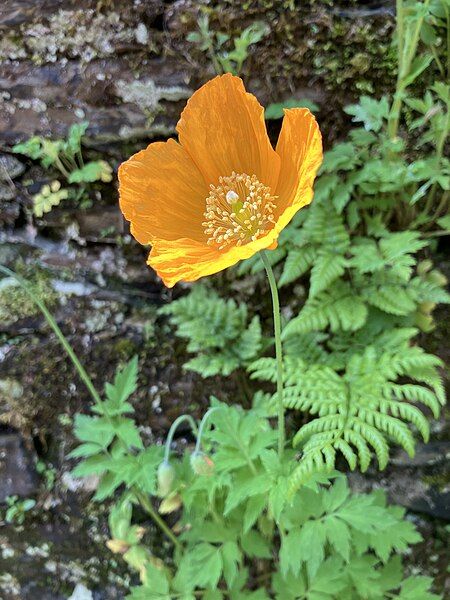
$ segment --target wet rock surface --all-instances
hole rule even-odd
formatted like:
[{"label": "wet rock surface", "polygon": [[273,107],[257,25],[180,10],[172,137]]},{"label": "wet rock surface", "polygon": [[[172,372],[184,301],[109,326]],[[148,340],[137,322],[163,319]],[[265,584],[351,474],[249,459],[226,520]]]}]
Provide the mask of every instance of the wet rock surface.
[{"label": "wet rock surface", "polygon": [[321,104],[321,121],[334,124],[332,137],[341,133],[343,104],[372,89],[374,82],[388,86],[393,79],[392,62],[389,55],[389,38],[393,23],[393,2],[337,3],[333,6],[315,2],[293,3],[288,0],[252,2],[245,6],[225,0],[197,2],[192,0],[131,2],[113,0],[103,7],[95,0],[49,0],[40,2],[4,0],[0,15],[0,140],[9,145],[35,134],[62,136],[72,122],[86,118],[91,124],[89,133],[93,139],[107,141],[145,138],[170,134],[173,130],[184,100],[197,85],[213,75],[209,57],[186,37],[196,29],[199,16],[204,10],[210,17],[211,29],[237,35],[251,22],[262,21],[270,24],[270,32],[259,44],[246,63],[245,74],[249,86],[264,103],[278,102],[288,97],[307,98]]},{"label": "wet rock surface", "polygon": [[355,491],[368,491],[377,487],[387,489],[390,501],[418,513],[445,520],[449,518],[450,512],[450,441],[435,441],[428,444],[417,444],[415,457],[411,458],[404,452],[397,453],[392,459],[391,463],[386,471],[381,473],[375,472],[367,474],[352,473],[348,476]]},{"label": "wet rock surface", "polygon": [[35,467],[35,458],[30,448],[26,448],[22,437],[17,432],[11,433],[2,433],[0,430],[0,503],[4,503],[7,497],[16,495],[20,497],[25,497],[33,495],[37,492],[39,480]]},{"label": "wet rock surface", "polygon": [[0,181],[8,181],[13,180],[23,174],[25,170],[25,166],[13,155],[4,153],[0,153]]},{"label": "wet rock surface", "polygon": [[122,565],[119,566],[105,546],[107,538],[107,525],[101,514],[97,515],[94,511],[80,513],[78,498],[72,495],[63,497],[47,499],[47,506],[40,506],[40,511],[33,519],[28,518],[25,525],[2,525],[0,532],[0,599],[5,600],[65,600],[73,595],[77,587],[79,595],[83,587],[91,591],[93,600],[122,600],[131,581]]}]

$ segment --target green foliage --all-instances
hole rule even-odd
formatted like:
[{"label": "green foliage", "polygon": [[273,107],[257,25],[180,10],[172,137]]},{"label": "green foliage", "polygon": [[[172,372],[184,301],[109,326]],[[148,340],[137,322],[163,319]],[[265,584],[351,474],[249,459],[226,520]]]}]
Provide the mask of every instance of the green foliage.
[{"label": "green foliage", "polygon": [[56,180],[49,185],[47,184],[42,187],[39,193],[33,196],[33,211],[36,217],[42,217],[44,213],[50,212],[52,208],[59,205],[61,201],[68,198],[69,194],[68,189],[61,189],[60,181]]},{"label": "green foliage", "polygon": [[[337,452],[342,453],[352,470],[358,465],[363,472],[367,469],[375,452],[380,469],[387,465],[390,444],[396,443],[412,456],[415,444],[413,432],[417,431],[426,442],[429,436],[429,424],[426,416],[416,403],[429,408],[436,417],[445,399],[443,386],[438,369],[442,364],[440,359],[409,343],[418,331],[412,328],[372,332],[366,327],[353,336],[353,345],[348,345],[349,335],[319,337],[308,333],[300,339],[286,340],[285,381],[284,401],[285,407],[309,413],[316,418],[301,427],[294,438],[294,444],[302,447],[302,457],[290,483],[291,490],[299,487],[318,469],[333,469]],[[249,366],[253,377],[274,382],[276,376],[275,359],[261,358]]]},{"label": "green foliage", "polygon": [[[100,476],[100,483],[94,498],[98,500],[103,500],[124,484],[129,487],[134,486],[138,489],[147,493],[156,494],[156,469],[163,456],[160,447],[154,447],[144,450],[139,430],[132,418],[125,416],[134,412],[133,406],[127,400],[136,388],[137,376],[137,358],[135,357],[121,370],[117,374],[113,384],[105,384],[105,399],[93,407],[94,416],[78,414],[75,418],[74,434],[81,443],[69,456],[83,459],[73,471],[74,476],[79,477],[95,474]],[[135,454],[135,450],[140,450],[140,454]]]},{"label": "green foliage", "polygon": [[[426,441],[429,434],[428,415],[425,406],[436,416],[445,399],[439,372],[441,361],[421,350],[413,341],[419,330],[430,331],[433,327],[432,311],[437,303],[448,303],[450,297],[444,289],[447,279],[427,260],[420,260],[432,243],[428,230],[436,223],[444,230],[448,228],[445,212],[449,187],[449,163],[442,153],[449,128],[449,86],[437,81],[425,94],[424,99],[404,98],[411,112],[420,115],[408,123],[410,132],[421,131],[418,141],[396,137],[396,103],[365,97],[346,111],[365,128],[351,130],[348,140],[336,145],[325,155],[313,202],[304,214],[299,214],[283,236],[271,262],[275,267],[283,261],[279,286],[289,285],[309,273],[309,291],[303,306],[284,327],[285,379],[284,401],[287,408],[306,412],[315,418],[297,431],[294,441],[302,450],[302,456],[290,482],[290,493],[297,489],[315,472],[334,468],[337,453],[342,453],[352,470],[358,465],[364,472],[375,454],[381,469],[387,464],[390,444],[397,444],[413,455],[415,431]],[[276,362],[270,358],[261,358],[250,365],[251,377],[272,382],[276,381]],[[430,55],[415,61],[405,59],[403,91],[430,62]],[[413,31],[428,15],[423,5],[419,16],[412,4],[406,7],[407,31]],[[238,270],[258,272],[257,261],[249,262]],[[416,156],[414,150],[429,147],[435,145],[429,156]]]},{"label": "green foliage", "polygon": [[188,340],[187,350],[198,355],[184,364],[184,368],[195,371],[206,377],[218,374],[228,375],[239,367],[247,364],[259,354],[262,339],[260,322],[258,315],[249,320],[247,306],[243,304],[238,304],[233,300],[224,300],[214,291],[198,284],[189,295],[172,302],[159,310],[160,314],[169,315],[171,324],[175,326],[178,336]]},{"label": "green foliage", "polygon": [[[162,456],[157,447],[139,448],[126,447],[116,469],[125,485],[124,493],[111,510],[109,521],[111,537],[107,545],[141,575],[141,585],[132,589],[129,599],[194,598],[199,594],[208,598],[298,598],[301,592],[303,598],[364,598],[382,600],[387,591],[392,598],[438,598],[428,592],[431,582],[428,578],[412,577],[404,579],[401,554],[421,540],[412,523],[404,519],[404,508],[387,506],[384,492],[356,495],[350,492],[345,478],[334,472],[326,476],[316,473],[287,501],[287,490],[295,467],[292,452],[287,451],[281,460],[275,450],[277,434],[267,419],[256,410],[247,411],[213,400],[212,429],[204,435],[203,443],[213,461],[214,471],[200,476],[192,470],[189,453],[170,459],[176,476],[172,485],[170,510],[179,510],[177,529],[180,546],[170,566],[161,562],[144,541],[145,528],[133,524],[133,507],[138,498],[134,484],[130,481],[126,459],[134,458],[139,463],[143,455]],[[106,389],[107,399],[95,408],[95,413],[117,415],[131,412],[127,399],[135,386],[136,361],[132,361]],[[86,444],[92,444],[92,431],[96,429],[98,442],[103,447],[114,447],[115,432],[97,421],[87,421],[77,416],[76,433],[82,444],[72,455],[86,455]],[[157,499],[155,489],[146,485],[145,491],[160,503],[159,512],[167,512],[167,499]],[[260,574],[271,573],[270,577],[256,577],[257,587],[248,584],[256,578],[248,566],[259,563]],[[146,477],[155,480],[158,462],[146,463]],[[279,560],[275,559],[274,548],[280,544]],[[106,498],[115,492],[110,487],[101,497]],[[141,472],[136,484],[145,477]],[[74,474],[81,474],[78,466]]]},{"label": "green foliage", "polygon": [[283,118],[284,112],[285,109],[300,108],[308,108],[310,111],[315,112],[319,110],[319,107],[313,102],[307,99],[299,99],[291,98],[283,102],[277,103],[273,103],[268,105],[265,111],[265,120],[279,119]]},{"label": "green foliage", "polygon": [[21,499],[16,495],[6,497],[7,510],[6,508],[5,519],[7,523],[14,523],[18,525],[22,525],[25,521],[26,513],[27,512],[33,509],[37,502],[33,499]]},{"label": "green foliage", "polygon": [[112,180],[112,168],[105,160],[91,161],[84,164],[82,153],[82,140],[88,126],[88,122],[74,123],[69,129],[67,139],[50,140],[46,138],[35,136],[22,143],[16,144],[13,148],[14,152],[27,156],[33,160],[39,160],[42,166],[47,169],[57,170],[66,180],[68,184],[77,184],[80,188],[76,194],[72,188],[62,189],[59,181],[55,180],[51,184],[43,186],[38,194],[33,197],[34,204],[33,209],[35,216],[41,217],[70,196],[78,199],[84,194],[84,185],[97,181],[108,182]]},{"label": "green foliage", "polygon": [[353,115],[353,122],[362,122],[366,131],[370,131],[379,132],[383,125],[383,120],[388,118],[389,112],[389,104],[388,100],[385,96],[379,101],[367,96],[362,96],[359,104],[351,105],[345,109],[346,114]]},{"label": "green foliage", "polygon": [[57,475],[57,472],[55,468],[49,464],[39,459],[36,464],[36,470],[42,478],[46,490],[51,491],[54,487]]},{"label": "green foliage", "polygon": [[[243,66],[249,55],[249,47],[256,44],[268,34],[269,28],[264,22],[254,22],[243,30],[240,35],[231,39],[229,35],[221,32],[217,32],[210,30],[208,14],[204,13],[198,20],[198,32],[190,32],[187,37],[187,40],[197,45],[200,50],[207,53],[213,64],[217,73],[219,74],[228,72],[237,75],[241,73]],[[226,49],[229,41],[233,42],[233,49]]]},{"label": "green foliage", "polygon": [[[450,18],[443,3],[402,3],[398,16],[402,29],[397,40],[399,55],[399,83],[392,99],[365,96],[345,110],[360,125],[325,155],[312,204],[298,214],[280,237],[278,248],[267,255],[271,263],[279,272],[279,285],[286,288],[301,279],[308,291],[303,305],[294,298],[290,308],[294,315],[283,327],[285,384],[284,399],[286,408],[310,414],[311,421],[302,426],[293,439],[302,454],[288,485],[291,494],[319,470],[333,470],[337,454],[343,454],[351,469],[366,470],[375,455],[380,469],[387,465],[391,445],[398,445],[413,455],[416,433],[428,440],[430,411],[436,418],[445,398],[439,373],[441,360],[422,351],[415,340],[419,331],[430,331],[434,326],[432,312],[437,303],[449,303],[450,297],[444,288],[446,280],[427,257],[434,246],[432,228],[436,225],[445,231],[450,226],[445,215],[450,185],[450,164],[443,151],[448,136],[450,87],[443,81],[435,81],[420,99],[408,93],[411,85],[431,63],[434,55],[428,50],[416,58],[419,33],[429,39]],[[271,341],[262,339],[254,361],[246,357],[232,366],[247,366],[254,379],[276,383],[276,360],[261,355]],[[238,266],[237,274],[258,273],[263,267],[258,255]],[[399,137],[402,107],[405,102],[407,130]],[[227,342],[216,347],[215,361],[229,352]],[[201,343],[191,346],[191,352],[202,352]],[[177,322],[178,336],[184,328],[182,320]]]},{"label": "green foliage", "polygon": [[71,183],[86,183],[98,181],[109,182],[112,180],[112,169],[108,163],[102,159],[98,161],[92,161],[88,163],[81,168],[71,172],[68,181]]}]

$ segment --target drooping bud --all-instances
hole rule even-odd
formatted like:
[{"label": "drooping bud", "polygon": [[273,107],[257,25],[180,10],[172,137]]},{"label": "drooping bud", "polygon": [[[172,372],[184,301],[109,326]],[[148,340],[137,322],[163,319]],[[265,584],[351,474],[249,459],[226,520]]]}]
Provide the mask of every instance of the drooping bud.
[{"label": "drooping bud", "polygon": [[417,272],[419,275],[423,275],[430,271],[432,269],[433,265],[432,261],[428,259],[426,260],[420,261],[417,266]]},{"label": "drooping bud", "polygon": [[169,514],[176,511],[181,507],[182,503],[182,499],[180,495],[176,492],[172,492],[161,501],[158,511],[161,514]]},{"label": "drooping bud", "polygon": [[440,286],[445,286],[448,282],[446,276],[436,269],[435,269],[429,273],[429,280],[433,283]]},{"label": "drooping bud", "polygon": [[209,456],[202,452],[196,451],[190,456],[190,463],[193,470],[195,474],[200,475],[205,475],[210,476],[214,471],[215,466],[213,460]]},{"label": "drooping bud", "polygon": [[165,498],[171,491],[172,485],[175,479],[175,470],[171,464],[165,460],[159,465],[157,473],[158,491],[159,496]]}]

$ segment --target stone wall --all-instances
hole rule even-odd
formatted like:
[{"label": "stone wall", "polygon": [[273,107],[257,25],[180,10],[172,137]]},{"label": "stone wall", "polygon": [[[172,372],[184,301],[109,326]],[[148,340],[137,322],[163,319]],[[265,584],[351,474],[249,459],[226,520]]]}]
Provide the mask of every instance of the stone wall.
[{"label": "stone wall", "polygon": [[321,121],[330,125],[325,130],[329,139],[336,138],[345,128],[341,106],[362,93],[373,91],[375,81],[379,95],[391,85],[393,72],[393,56],[390,44],[393,22],[393,1],[353,2],[274,0],[225,0],[213,1],[177,0],[173,2],[153,0],[3,0],[0,14],[0,143],[9,145],[37,134],[62,136],[71,122],[86,118],[91,123],[89,132],[94,142],[105,142],[163,136],[171,133],[185,99],[198,85],[214,75],[210,60],[196,45],[186,40],[188,33],[196,30],[199,14],[208,14],[212,29],[236,36],[250,23],[263,20],[269,27],[269,33],[252,51],[243,73],[248,85],[265,104],[290,97],[309,98],[321,106]]}]

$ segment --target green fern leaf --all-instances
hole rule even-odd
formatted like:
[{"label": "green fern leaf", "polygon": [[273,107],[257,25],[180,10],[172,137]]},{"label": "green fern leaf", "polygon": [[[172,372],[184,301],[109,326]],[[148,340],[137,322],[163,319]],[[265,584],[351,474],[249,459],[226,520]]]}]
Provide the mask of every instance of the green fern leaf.
[{"label": "green fern leaf", "polygon": [[329,287],[329,285],[341,276],[344,272],[347,262],[345,257],[340,254],[329,252],[324,252],[318,254],[311,272],[310,295],[309,297],[312,298],[322,291]]},{"label": "green fern leaf", "polygon": [[348,331],[354,331],[363,326],[367,318],[367,308],[364,302],[356,295],[354,290],[348,282],[338,281],[328,290],[323,291],[313,298],[309,299],[298,316],[291,320],[285,328],[282,335],[284,339],[295,334],[301,334],[325,329],[329,326],[332,331],[337,331],[341,329]]},{"label": "green fern leaf", "polygon": [[310,269],[316,259],[317,253],[317,249],[312,245],[307,246],[290,250],[285,261],[282,274],[278,283],[280,287],[287,285],[300,277]]},{"label": "green fern leaf", "polygon": [[416,310],[416,295],[412,290],[399,285],[383,285],[379,287],[369,287],[363,291],[363,295],[367,302],[373,306],[388,313],[401,316],[410,314]]}]

